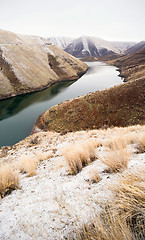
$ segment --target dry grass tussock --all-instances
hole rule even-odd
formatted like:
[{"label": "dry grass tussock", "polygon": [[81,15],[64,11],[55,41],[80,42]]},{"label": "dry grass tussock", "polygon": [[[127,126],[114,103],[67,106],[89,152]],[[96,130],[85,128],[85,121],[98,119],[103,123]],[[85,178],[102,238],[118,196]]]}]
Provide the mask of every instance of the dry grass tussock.
[{"label": "dry grass tussock", "polygon": [[113,184],[111,187],[114,195],[113,199],[108,201],[108,203],[104,205],[104,207],[101,212],[100,215],[96,214],[96,215],[92,214],[92,218],[89,222],[91,223],[86,224],[80,228],[78,225],[77,229],[72,239],[83,240],[91,240],[89,239],[96,240],[141,240],[145,239],[145,231],[144,227],[145,221],[145,186],[144,182],[145,178],[145,170],[140,170],[140,169],[135,172],[127,172],[119,175],[119,179],[116,185]]},{"label": "dry grass tussock", "polygon": [[126,169],[128,165],[128,163],[131,157],[131,151],[127,149],[121,148],[118,151],[118,149],[107,152],[101,160],[104,164],[108,166],[108,169],[105,170],[108,172],[116,172]]},{"label": "dry grass tussock", "polygon": [[136,239],[133,235],[129,227],[128,227],[126,222],[118,217],[114,217],[108,207],[108,209],[106,210],[104,209],[100,217],[97,215],[93,217],[90,224],[83,225],[81,230],[77,230],[77,232],[73,238],[73,239],[78,240],[91,240],[89,239],[96,240],[134,240]]},{"label": "dry grass tussock", "polygon": [[28,176],[33,176],[37,174],[36,170],[37,168],[37,162],[36,157],[29,155],[25,155],[21,157],[17,165],[17,168],[23,173],[28,173]]},{"label": "dry grass tussock", "polygon": [[3,197],[8,194],[12,191],[19,188],[19,177],[18,172],[14,171],[11,167],[10,165],[5,165],[0,167],[0,196]]},{"label": "dry grass tussock", "polygon": [[105,140],[103,145],[111,149],[111,150],[122,149],[120,148],[125,148],[129,145],[135,143],[137,138],[137,134],[128,133],[123,135],[121,134],[122,135],[118,134],[117,136],[117,134],[110,139],[110,138]]},{"label": "dry grass tussock", "polygon": [[35,155],[39,162],[40,160],[40,162],[46,160],[47,160],[52,157],[53,157],[53,153],[51,151],[43,152],[38,151],[34,153],[36,154]]},{"label": "dry grass tussock", "polygon": [[101,178],[96,168],[95,169],[93,168],[89,171],[89,175],[91,182],[96,183],[100,181],[101,179]]},{"label": "dry grass tussock", "polygon": [[137,151],[138,153],[142,153],[145,152],[145,133],[143,134],[142,134],[138,137],[136,141],[137,145]]},{"label": "dry grass tussock", "polygon": [[145,134],[145,125],[133,125],[135,126],[123,127],[119,127],[109,128],[106,130],[98,130],[97,136],[101,136],[100,135],[107,139],[108,137],[110,140],[110,136],[112,138],[120,137],[121,139],[124,135],[125,138],[128,138],[130,136],[134,141],[134,136],[135,138],[136,134],[138,134],[142,132],[142,133],[144,132]]},{"label": "dry grass tussock", "polygon": [[81,171],[84,166],[89,164],[97,157],[96,152],[96,143],[95,141],[90,139],[82,143],[75,143],[69,144],[63,149],[62,153],[67,163],[69,169],[69,173],[72,174],[76,174]]},{"label": "dry grass tussock", "polygon": [[[144,229],[145,221],[145,170],[144,165],[143,167],[134,173],[130,172],[125,173],[119,177],[121,178],[115,188],[113,185],[112,189],[115,194],[115,198],[112,206],[114,213],[117,217],[119,215],[121,219],[125,219],[125,220],[130,227],[132,231],[135,235],[140,236],[140,240],[145,238],[145,227]],[[115,205],[115,210],[114,208]]]}]

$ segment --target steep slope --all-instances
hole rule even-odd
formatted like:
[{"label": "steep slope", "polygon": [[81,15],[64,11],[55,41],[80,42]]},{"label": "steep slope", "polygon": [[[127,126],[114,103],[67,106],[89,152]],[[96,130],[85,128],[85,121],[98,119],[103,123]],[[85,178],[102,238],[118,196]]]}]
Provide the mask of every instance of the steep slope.
[{"label": "steep slope", "polygon": [[118,49],[120,53],[122,53],[130,48],[135,45],[136,45],[136,42],[123,42],[113,41],[115,42],[110,42],[112,43],[114,47]]},{"label": "steep slope", "polygon": [[117,65],[115,66],[119,67],[120,75],[121,76],[125,78],[125,81],[129,81],[136,80],[143,78],[144,80],[145,74],[145,49],[142,50],[135,53],[123,56],[115,60],[109,61],[107,62],[110,64]]},{"label": "steep slope", "polygon": [[118,53],[120,52],[110,43],[102,39],[93,37],[88,37],[84,36],[77,39],[76,39],[69,44],[64,50],[72,55],[76,57],[81,57],[92,56],[96,57],[113,54],[117,52]]},{"label": "steep slope", "polygon": [[62,49],[64,49],[70,44],[73,39],[72,38],[62,37],[49,37],[48,40],[49,41],[55,45]]},{"label": "steep slope", "polygon": [[140,51],[144,49],[145,49],[145,41],[142,41],[138,43],[133,46],[127,50],[126,49],[125,54],[132,54],[138,51]]},{"label": "steep slope", "polygon": [[77,79],[88,69],[87,65],[53,45],[47,40],[40,37],[17,35],[13,33],[1,30],[0,31],[0,99],[11,97],[17,95],[40,90],[45,88],[56,82],[64,80],[72,80]]},{"label": "steep slope", "polygon": [[102,91],[98,91],[63,103],[58,106],[54,106],[39,117],[36,122],[36,126],[41,129],[45,131],[50,130],[54,130],[60,132],[65,130],[70,131],[75,131],[85,129],[90,129],[99,128],[105,126],[125,126],[137,124],[145,124],[145,74],[144,76],[145,68],[145,52],[139,52],[133,55],[123,57],[110,62],[120,67],[121,73],[123,68],[123,74],[128,82],[118,86]]},{"label": "steep slope", "polygon": [[98,57],[107,56],[113,54],[119,54],[135,44],[136,43],[130,42],[114,42],[106,41],[102,39],[94,37],[82,36],[84,37],[81,37],[72,41],[64,50],[69,53],[76,57],[85,57],[89,56]]}]

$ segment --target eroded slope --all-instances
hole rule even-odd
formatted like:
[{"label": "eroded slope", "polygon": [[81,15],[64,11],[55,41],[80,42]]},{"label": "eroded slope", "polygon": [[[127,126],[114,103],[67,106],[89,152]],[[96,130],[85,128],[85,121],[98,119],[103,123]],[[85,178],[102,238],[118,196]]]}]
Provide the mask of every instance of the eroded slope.
[{"label": "eroded slope", "polygon": [[76,79],[84,73],[87,69],[87,65],[55,46],[45,39],[39,37],[18,35],[6,31],[0,30],[0,99],[1,99],[29,92],[40,90],[45,88],[53,83],[64,80],[71,80]]}]

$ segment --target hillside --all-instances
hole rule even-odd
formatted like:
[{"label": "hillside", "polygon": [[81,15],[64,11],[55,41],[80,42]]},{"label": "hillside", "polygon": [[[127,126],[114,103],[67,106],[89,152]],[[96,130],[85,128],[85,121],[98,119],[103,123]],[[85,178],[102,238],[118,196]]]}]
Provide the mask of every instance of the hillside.
[{"label": "hillside", "polygon": [[118,67],[120,72],[120,76],[121,76],[125,78],[125,81],[131,81],[140,79],[144,79],[145,75],[145,49],[140,50],[142,51],[134,52],[136,53],[126,55],[111,61],[106,61],[110,64],[112,64]]},{"label": "hillside", "polygon": [[116,60],[110,61],[108,62],[114,64],[120,68],[121,72],[121,76],[124,76],[127,82],[123,84],[103,91],[99,91],[92,93],[86,95],[73,100],[67,101],[57,106],[53,107],[40,116],[39,117],[36,122],[36,126],[44,131],[53,130],[60,132],[67,131],[76,131],[84,129],[89,129],[100,128],[104,126],[125,126],[137,124],[145,124],[145,78],[144,74],[145,68],[144,64],[145,62],[145,56],[144,52],[138,52],[133,55],[129,56],[125,56]]},{"label": "hillside", "polygon": [[96,57],[108,55],[112,54],[119,53],[119,50],[111,44],[111,43],[99,38],[83,36],[84,37],[81,37],[72,41],[64,50],[72,55],[76,57],[84,57],[91,56]]},{"label": "hillside", "polygon": [[60,37],[49,37],[48,40],[49,41],[53,43],[55,45],[62,49],[64,49],[70,44],[73,39],[72,38]]},{"label": "hillside", "polygon": [[[139,53],[129,56],[124,56],[118,59],[109,61],[110,63],[119,66],[121,71],[122,67],[126,67],[124,73],[128,74],[127,82],[121,85],[106,90],[88,94],[84,96],[71,100],[65,102],[53,107],[39,117],[36,122],[35,130],[40,131],[29,136],[25,139],[12,146],[7,146],[0,148],[0,220],[0,239],[21,239],[76,240],[110,240],[139,240],[144,239],[145,233],[144,225],[145,221],[145,186],[144,182],[145,178],[145,124],[145,104],[145,79],[143,76],[139,78],[138,72],[142,69],[138,67],[144,65],[144,53]],[[128,69],[132,68],[138,66],[136,74],[132,73],[132,79],[128,79],[130,75]],[[57,64],[52,66],[58,71]],[[77,130],[87,129],[87,131],[77,131]],[[118,126],[124,127],[114,127],[111,125]],[[135,125],[127,127],[129,125]]]},{"label": "hillside", "polygon": [[[145,154],[145,138],[143,138],[145,131],[145,126],[137,126],[125,128],[115,128],[104,130],[100,130],[84,131],[62,135],[50,132],[33,134],[22,141],[11,147],[3,147],[0,151],[0,196],[3,196],[0,200],[0,239],[26,239],[71,240],[75,239],[80,240],[110,240],[121,240],[144,239],[145,201],[145,187],[144,183],[145,177],[145,166],[144,162]],[[85,162],[81,164],[81,159]]]},{"label": "hillside", "polygon": [[133,46],[127,50],[126,49],[125,54],[133,54],[134,53],[142,50],[145,49],[145,41],[142,41],[138,43]]},{"label": "hillside", "polygon": [[89,57],[87,56],[96,57],[103,57],[112,54],[116,56],[116,54],[120,54],[122,53],[137,43],[133,42],[115,42],[107,41],[103,39],[95,37],[86,36],[82,36],[82,37],[75,39],[71,39],[63,37],[60,37],[48,38],[52,43],[63,49],[67,52],[74,56],[79,58],[82,57]]},{"label": "hillside", "polygon": [[43,89],[58,81],[70,80],[74,80],[79,78],[87,69],[87,65],[55,46],[53,45],[47,40],[40,37],[20,35],[9,32],[0,29],[0,99],[11,97],[18,95]]}]

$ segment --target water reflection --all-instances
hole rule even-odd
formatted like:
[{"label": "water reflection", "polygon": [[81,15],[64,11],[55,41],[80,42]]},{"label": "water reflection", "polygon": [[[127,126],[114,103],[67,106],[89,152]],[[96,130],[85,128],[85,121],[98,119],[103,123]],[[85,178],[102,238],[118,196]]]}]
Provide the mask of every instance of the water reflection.
[{"label": "water reflection", "polygon": [[58,83],[53,85],[47,89],[43,90],[43,95],[42,92],[37,92],[23,95],[0,101],[0,121],[4,119],[12,116],[16,114],[33,104],[33,103],[47,101],[53,98],[62,91],[69,86],[74,83],[74,81],[71,81],[67,82],[62,82],[58,84]]},{"label": "water reflection", "polygon": [[87,63],[90,67],[86,74],[82,76],[79,80],[71,82],[69,81],[56,84],[42,91],[38,92],[15,97],[7,100],[1,100],[0,103],[0,146],[9,145],[14,144],[27,136],[31,133],[34,124],[37,117],[51,107],[63,101],[83,95],[89,92],[93,92],[99,90],[105,89],[118,84],[122,82],[120,77],[118,77],[118,73],[115,67],[106,65],[107,64],[96,62]]}]

